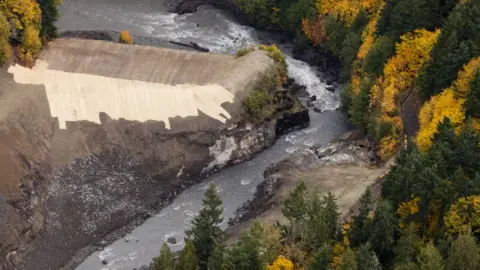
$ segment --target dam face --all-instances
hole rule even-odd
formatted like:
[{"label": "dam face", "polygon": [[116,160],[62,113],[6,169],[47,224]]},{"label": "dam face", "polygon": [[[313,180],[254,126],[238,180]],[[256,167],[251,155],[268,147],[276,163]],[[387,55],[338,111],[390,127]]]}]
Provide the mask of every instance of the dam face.
[{"label": "dam face", "polygon": [[167,129],[172,129],[168,118],[198,116],[200,112],[223,123],[232,118],[231,113],[237,113],[240,107],[230,106],[230,112],[221,104],[238,102],[245,96],[252,86],[251,82],[257,79],[258,74],[264,74],[273,64],[271,59],[263,52],[257,51],[238,59],[233,56],[201,53],[143,46],[127,45],[109,42],[91,40],[59,39],[49,44],[48,49],[44,51],[34,67],[30,69],[18,65],[9,67],[8,72],[13,74],[15,82],[22,84],[44,84],[52,117],[58,118],[60,129],[67,129],[67,122],[80,121],[88,121],[101,124],[99,115],[102,111],[114,120],[121,119],[144,122],[151,120],[164,122]]}]

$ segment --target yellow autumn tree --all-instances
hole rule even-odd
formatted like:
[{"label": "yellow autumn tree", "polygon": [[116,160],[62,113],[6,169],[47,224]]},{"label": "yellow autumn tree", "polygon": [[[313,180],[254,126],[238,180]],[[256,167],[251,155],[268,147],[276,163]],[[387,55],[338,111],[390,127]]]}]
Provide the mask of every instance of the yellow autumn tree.
[{"label": "yellow autumn tree", "polygon": [[376,83],[376,87],[372,88],[372,106],[378,109],[378,115],[376,118],[377,130],[382,126],[389,126],[389,133],[381,138],[378,155],[383,159],[391,156],[400,142],[403,126],[400,115],[399,106],[397,98],[403,92],[411,88],[421,67],[430,57],[430,52],[435,44],[440,31],[431,32],[424,29],[420,29],[406,34],[401,37],[401,41],[396,46],[396,53],[393,57],[389,59],[384,68],[383,75]]},{"label": "yellow autumn tree", "polygon": [[400,203],[397,210],[397,213],[403,221],[399,224],[401,228],[405,227],[406,223],[405,221],[409,216],[417,214],[419,212],[419,208],[418,204],[420,200],[420,198],[419,197],[415,197],[409,201]]},{"label": "yellow autumn tree", "polygon": [[383,4],[384,0],[317,0],[316,5],[318,13],[322,16],[328,15],[332,15],[342,20],[347,26],[351,25],[359,13],[362,10],[370,14],[375,12],[379,5]]},{"label": "yellow autumn tree", "polygon": [[448,212],[444,218],[445,225],[450,232],[455,233],[468,233],[471,229],[471,232],[476,233],[480,233],[480,195],[475,195],[473,196],[465,197],[458,199],[456,203],[452,204]]},{"label": "yellow autumn tree", "polygon": [[[419,114],[419,118],[420,128],[416,139],[418,145],[423,152],[430,148],[433,135],[436,132],[438,123],[442,121],[445,117],[449,117],[453,125],[459,130],[465,119],[465,110],[463,106],[465,102],[465,98],[470,90],[470,83],[478,69],[480,69],[480,57],[478,57],[473,59],[468,63],[459,71],[457,79],[451,86],[438,95],[433,97],[427,102],[422,107]],[[472,125],[476,130],[480,130],[479,126],[475,123],[479,123],[478,119],[472,119]]]},{"label": "yellow autumn tree", "polygon": [[11,52],[9,43],[10,29],[10,25],[5,17],[1,11],[0,13],[0,64],[3,64],[10,56]]},{"label": "yellow autumn tree", "polygon": [[39,30],[34,27],[29,25],[24,30],[22,36],[22,43],[20,49],[20,59],[24,61],[27,66],[33,65],[34,57],[41,51],[42,43],[40,38],[40,34]]},{"label": "yellow autumn tree", "polygon": [[133,42],[133,38],[128,31],[124,30],[120,32],[120,36],[119,41],[121,43],[128,44],[132,44]]},{"label": "yellow autumn tree", "polygon": [[450,118],[451,123],[455,127],[457,127],[463,123],[465,118],[465,114],[463,106],[463,100],[455,99],[455,94],[452,89],[447,89],[440,94],[433,97],[422,106],[419,115],[419,122],[420,128],[416,138],[417,144],[422,151],[425,151],[429,149],[432,143],[432,138],[437,130],[437,125],[446,117]]},{"label": "yellow autumn tree", "polygon": [[266,269],[269,270],[292,270],[294,269],[294,265],[292,261],[289,260],[283,256],[279,255],[276,259],[272,264],[267,266]]},{"label": "yellow autumn tree", "polygon": [[32,26],[39,30],[41,26],[41,10],[39,4],[34,0],[4,0],[0,2],[0,10],[4,11],[6,16],[9,21],[11,20],[15,24],[15,28],[19,31],[23,31],[27,26]]}]

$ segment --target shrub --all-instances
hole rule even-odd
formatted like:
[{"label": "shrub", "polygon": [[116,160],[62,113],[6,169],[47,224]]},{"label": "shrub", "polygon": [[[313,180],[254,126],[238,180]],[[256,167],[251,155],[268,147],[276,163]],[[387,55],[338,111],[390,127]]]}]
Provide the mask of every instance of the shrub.
[{"label": "shrub", "polygon": [[120,36],[119,41],[120,43],[129,44],[133,44],[133,38],[128,31],[124,30],[120,32]]},{"label": "shrub", "polygon": [[20,49],[20,59],[28,66],[33,64],[34,58],[40,51],[42,46],[42,42],[41,42],[39,30],[34,27],[29,25],[25,29],[22,35],[22,43]]},{"label": "shrub", "polygon": [[236,55],[237,57],[241,57],[255,50],[255,48],[253,47],[249,47],[247,48],[242,48],[237,51]]},{"label": "shrub", "polygon": [[276,86],[277,74],[273,72],[269,74],[262,79],[243,102],[245,111],[249,117],[256,121],[260,121],[272,114],[275,108],[274,103],[274,99],[271,93]]}]

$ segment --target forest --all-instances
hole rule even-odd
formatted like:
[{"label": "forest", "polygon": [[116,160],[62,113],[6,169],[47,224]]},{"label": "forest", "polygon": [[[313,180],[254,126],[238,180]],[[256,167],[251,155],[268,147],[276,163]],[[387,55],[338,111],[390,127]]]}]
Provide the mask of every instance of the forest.
[{"label": "forest", "polygon": [[56,7],[60,4],[62,0],[0,0],[0,65],[6,62],[14,57],[28,66],[33,65],[33,61],[40,51],[44,43],[51,39],[56,37],[56,28],[54,24],[59,15]]},{"label": "forest", "polygon": [[[167,245],[163,245],[152,269],[232,269],[236,270],[265,269],[307,269],[311,270],[334,269],[364,270],[377,269],[411,269],[428,270],[447,269],[480,270],[480,14],[480,0],[233,0],[235,4],[254,26],[284,32],[321,50],[330,52],[341,60],[342,100],[342,105],[352,123],[358,128],[363,129],[375,146],[377,156],[381,163],[396,157],[396,163],[383,180],[381,198],[375,201],[369,189],[362,197],[357,213],[346,221],[340,221],[336,199],[332,194],[321,196],[318,192],[308,190],[302,182],[290,194],[283,207],[283,213],[289,224],[268,225],[255,222],[232,244],[220,230],[222,206],[213,186],[207,191],[202,210],[194,220],[184,248],[176,261]],[[416,113],[418,124],[415,134],[405,134],[405,124],[412,119],[404,117],[404,104],[412,101],[418,104]]]}]

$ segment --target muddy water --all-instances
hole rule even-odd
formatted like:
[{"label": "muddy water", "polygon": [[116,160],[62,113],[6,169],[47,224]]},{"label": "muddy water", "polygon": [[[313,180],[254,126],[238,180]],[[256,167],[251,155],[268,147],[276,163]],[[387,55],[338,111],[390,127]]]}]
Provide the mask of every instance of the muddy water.
[{"label": "muddy water", "polygon": [[[320,143],[325,143],[347,130],[346,120],[343,114],[335,110],[339,105],[339,94],[328,92],[315,68],[303,62],[287,56],[289,76],[299,83],[305,85],[309,93],[317,96],[316,106],[328,111],[321,113],[311,112],[311,124],[309,128],[292,133],[278,139],[276,144],[248,162],[230,167],[215,174],[198,184],[191,187],[178,196],[173,203],[148,220],[125,237],[116,241],[104,249],[89,256],[77,269],[81,270],[110,269],[133,269],[150,263],[153,257],[157,255],[160,247],[169,237],[174,237],[178,242],[170,247],[176,251],[182,248],[184,231],[200,208],[205,189],[211,183],[216,184],[219,194],[223,200],[225,208],[224,215],[225,219],[224,226],[229,217],[233,216],[234,211],[247,200],[252,198],[256,185],[262,180],[263,173],[267,166],[280,160],[296,150]],[[239,24],[230,13],[209,7],[200,7],[197,13],[181,15],[169,14],[161,0],[65,0],[60,10],[61,16],[58,25],[59,31],[74,30],[110,30],[117,31],[128,29],[133,35],[155,37],[168,40],[188,42],[192,41],[215,52],[232,54],[242,47],[258,44],[267,39],[272,39],[250,27]],[[289,45],[281,46],[285,53],[289,56]],[[106,265],[102,264],[102,260],[107,261]]]}]

